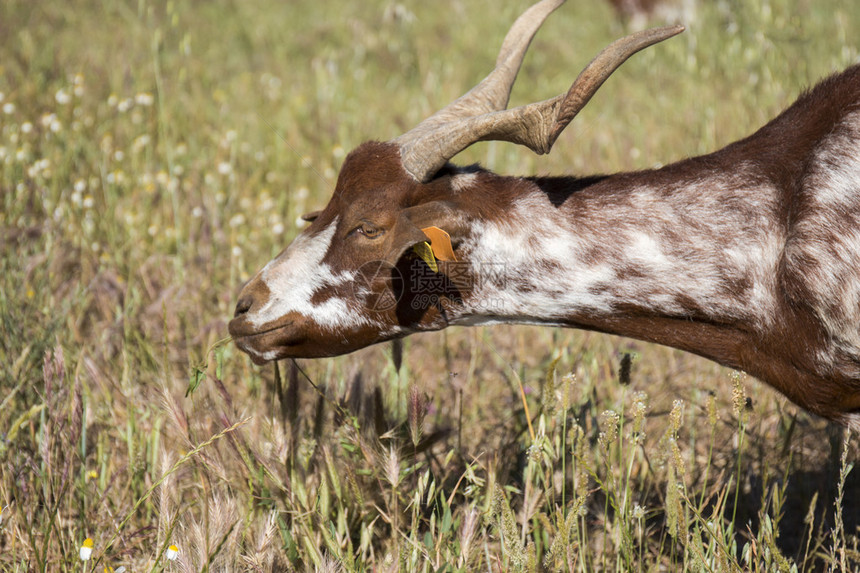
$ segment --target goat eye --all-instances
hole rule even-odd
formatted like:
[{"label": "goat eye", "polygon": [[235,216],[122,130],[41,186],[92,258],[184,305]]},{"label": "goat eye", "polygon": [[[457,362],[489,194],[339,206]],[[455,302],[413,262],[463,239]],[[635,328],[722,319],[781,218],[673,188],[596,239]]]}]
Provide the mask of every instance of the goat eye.
[{"label": "goat eye", "polygon": [[379,228],[367,224],[363,224],[356,229],[359,233],[370,239],[377,238],[381,232]]}]

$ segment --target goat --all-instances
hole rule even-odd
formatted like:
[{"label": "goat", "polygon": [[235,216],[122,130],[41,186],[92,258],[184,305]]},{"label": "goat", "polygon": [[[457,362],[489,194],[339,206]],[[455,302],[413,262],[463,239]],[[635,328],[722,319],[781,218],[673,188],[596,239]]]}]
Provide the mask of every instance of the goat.
[{"label": "goat", "polygon": [[539,26],[564,0],[541,0],[519,17],[505,38],[494,71],[468,93],[393,141],[363,143],[345,158],[331,201],[284,251],[257,273],[242,289],[229,330],[237,346],[258,363],[292,357],[338,356],[379,342],[455,325],[522,323],[588,329],[650,341],[694,353],[761,379],[807,410],[860,430],[860,153],[860,65],[821,82],[758,132],[709,155],[682,160],[658,169],[581,178],[501,176],[477,166],[457,167],[448,160],[477,141],[498,140],[524,145],[539,154],[548,153],[559,134],[612,72],[632,54],[683,31],[675,26],[638,32],[610,44],[583,70],[565,95],[507,110],[509,93],[525,52]]},{"label": "goat", "polygon": [[668,22],[677,22],[692,18],[696,11],[695,0],[608,0],[612,7],[621,20],[631,26],[637,26],[653,18],[658,18]]}]

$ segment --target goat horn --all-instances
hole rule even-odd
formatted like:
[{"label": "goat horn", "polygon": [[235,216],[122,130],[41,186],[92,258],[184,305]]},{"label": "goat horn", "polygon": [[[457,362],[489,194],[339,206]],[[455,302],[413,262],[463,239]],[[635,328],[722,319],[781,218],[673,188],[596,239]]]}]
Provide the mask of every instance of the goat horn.
[{"label": "goat horn", "polygon": [[498,56],[494,70],[483,80],[471,90],[444,108],[423,121],[415,128],[394,140],[402,145],[410,140],[420,139],[455,120],[506,109],[512,88],[524,57],[532,39],[549,14],[563,4],[566,0],[542,0],[528,9],[515,21],[504,40]]},{"label": "goat horn", "polygon": [[577,77],[567,93],[545,101],[505,110],[512,85],[531,39],[544,19],[565,0],[543,0],[529,9],[516,21],[505,39],[494,71],[471,91],[394,141],[399,146],[403,167],[417,181],[426,182],[453,156],[478,141],[499,140],[527,146],[538,154],[548,153],[561,132],[587,103],[603,83],[621,64],[638,51],[676,35],[684,30],[684,26],[671,26],[642,31],[615,41],[598,54]]}]

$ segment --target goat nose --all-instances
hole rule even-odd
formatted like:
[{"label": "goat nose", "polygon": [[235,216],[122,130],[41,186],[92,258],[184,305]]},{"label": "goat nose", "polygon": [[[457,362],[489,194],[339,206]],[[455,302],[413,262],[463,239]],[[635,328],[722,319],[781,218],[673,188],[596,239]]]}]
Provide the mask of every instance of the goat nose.
[{"label": "goat nose", "polygon": [[253,298],[247,295],[240,298],[237,303],[235,311],[234,317],[238,317],[246,313],[250,310],[253,305]]}]

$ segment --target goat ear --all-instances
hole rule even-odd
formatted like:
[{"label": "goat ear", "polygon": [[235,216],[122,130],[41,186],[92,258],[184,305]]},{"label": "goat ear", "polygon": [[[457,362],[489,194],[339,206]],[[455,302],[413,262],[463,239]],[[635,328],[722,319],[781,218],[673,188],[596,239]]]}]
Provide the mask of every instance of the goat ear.
[{"label": "goat ear", "polygon": [[304,221],[309,222],[313,222],[322,212],[322,210],[315,210],[317,211],[313,211],[303,214],[300,218]]},{"label": "goat ear", "polygon": [[443,230],[456,238],[462,234],[461,214],[452,203],[443,201],[433,201],[405,209],[399,214],[386,241],[385,260],[394,267],[406,251],[417,244],[432,241],[432,237],[428,236],[422,229],[430,227],[436,227]]},{"label": "goat ear", "polygon": [[427,238],[421,230],[407,218],[403,217],[399,217],[386,238],[385,253],[385,261],[392,266],[396,266],[398,262],[405,252],[417,244],[427,241]]}]

